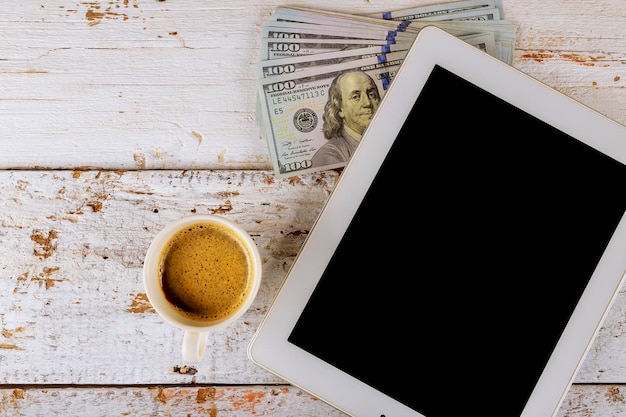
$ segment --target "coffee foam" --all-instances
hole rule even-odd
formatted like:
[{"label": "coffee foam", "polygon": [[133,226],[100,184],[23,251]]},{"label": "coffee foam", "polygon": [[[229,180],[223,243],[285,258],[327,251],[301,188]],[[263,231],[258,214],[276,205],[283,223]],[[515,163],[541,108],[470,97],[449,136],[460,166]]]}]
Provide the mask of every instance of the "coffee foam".
[{"label": "coffee foam", "polygon": [[245,242],[224,225],[212,223],[199,223],[185,228],[176,233],[168,242],[161,253],[160,268],[161,286],[167,300],[183,315],[197,321],[216,321],[224,319],[236,312],[247,299],[253,286],[253,271],[250,251]]}]

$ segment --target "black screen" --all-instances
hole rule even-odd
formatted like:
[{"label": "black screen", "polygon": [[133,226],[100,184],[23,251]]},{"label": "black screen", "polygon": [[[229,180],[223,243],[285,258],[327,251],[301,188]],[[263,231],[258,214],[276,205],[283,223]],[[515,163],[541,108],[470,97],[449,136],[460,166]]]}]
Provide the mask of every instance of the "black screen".
[{"label": "black screen", "polygon": [[620,191],[626,183],[625,166],[444,69],[436,66],[291,334],[289,341],[429,417],[447,417],[471,414],[499,417],[519,416],[626,207],[626,193]]}]

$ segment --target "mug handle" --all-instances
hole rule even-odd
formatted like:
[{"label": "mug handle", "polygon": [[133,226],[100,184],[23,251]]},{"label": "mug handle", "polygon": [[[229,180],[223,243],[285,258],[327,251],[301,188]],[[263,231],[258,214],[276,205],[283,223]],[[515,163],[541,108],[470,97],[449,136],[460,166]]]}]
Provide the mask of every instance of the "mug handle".
[{"label": "mug handle", "polygon": [[208,333],[204,332],[198,332],[186,330],[184,332],[182,347],[182,354],[184,362],[200,362],[204,354],[207,345],[208,337]]}]

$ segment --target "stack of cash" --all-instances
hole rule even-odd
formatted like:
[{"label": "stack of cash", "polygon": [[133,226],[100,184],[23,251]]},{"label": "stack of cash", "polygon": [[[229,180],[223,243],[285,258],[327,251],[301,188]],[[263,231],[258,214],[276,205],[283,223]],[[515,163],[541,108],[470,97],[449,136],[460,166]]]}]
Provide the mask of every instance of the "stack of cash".
[{"label": "stack of cash", "polygon": [[[327,102],[334,100],[329,89],[334,79],[344,72],[359,70],[366,73],[376,85],[377,92],[371,92],[373,100],[378,100],[384,96],[419,30],[428,25],[435,25],[504,62],[512,66],[515,37],[513,26],[503,18],[503,12],[498,0],[465,0],[453,2],[385,12],[374,15],[357,15],[295,7],[278,7],[262,28],[261,59],[258,68],[258,95],[257,118],[261,136],[267,141],[275,176],[280,178],[342,167],[349,161],[351,146],[343,147],[341,160],[313,158],[317,151],[330,139],[325,114]],[[347,129],[357,142],[362,132],[357,129]],[[372,113],[378,107],[369,103]]]}]

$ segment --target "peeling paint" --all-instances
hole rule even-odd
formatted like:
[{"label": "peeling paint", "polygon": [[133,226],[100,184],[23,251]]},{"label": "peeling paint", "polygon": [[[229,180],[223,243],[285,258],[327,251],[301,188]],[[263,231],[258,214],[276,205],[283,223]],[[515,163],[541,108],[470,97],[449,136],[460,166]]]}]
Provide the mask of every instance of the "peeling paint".
[{"label": "peeling paint", "polygon": [[167,399],[165,394],[164,391],[163,387],[157,387],[157,398],[160,402],[164,404],[167,403]]},{"label": "peeling paint", "polygon": [[215,388],[211,387],[209,388],[199,388],[197,394],[196,398],[196,402],[200,404],[204,403],[208,400],[214,400],[215,396]]},{"label": "peeling paint", "polygon": [[52,254],[58,247],[58,233],[54,230],[50,230],[46,236],[40,229],[35,229],[30,237],[32,241],[37,244],[33,251],[34,255],[43,258],[49,258]]},{"label": "peeling paint", "polygon": [[595,66],[597,62],[606,57],[602,56],[595,57],[593,56],[583,56],[579,54],[561,54],[560,57],[586,66]]},{"label": "peeling paint", "polygon": [[541,52],[536,52],[534,53],[526,53],[521,55],[520,58],[523,59],[529,59],[533,60],[537,62],[542,62],[545,60],[554,58],[554,54]]},{"label": "peeling paint", "polygon": [[[328,182],[325,178],[321,177],[320,177],[315,180],[315,185],[321,187],[328,187]],[[338,174],[340,174],[339,172]]]},{"label": "peeling paint", "polygon": [[255,411],[256,406],[262,403],[265,397],[265,392],[261,390],[246,390],[244,393],[243,398],[239,400],[233,400],[232,403],[234,409],[237,410],[245,411],[252,414],[256,414]]},{"label": "peeling paint", "polygon": [[98,212],[102,210],[103,204],[108,198],[108,194],[104,193],[95,193],[94,196],[94,200],[87,202],[87,206],[91,207],[93,212]]},{"label": "peeling paint", "polygon": [[16,334],[18,333],[22,333],[24,331],[24,327],[18,327],[12,330],[4,329],[3,328],[1,333],[3,337],[8,338],[12,337]]},{"label": "peeling paint", "polygon": [[61,269],[58,267],[45,267],[42,273],[41,273],[36,277],[32,277],[30,281],[34,281],[38,282],[40,286],[45,284],[45,289],[47,290],[55,285],[56,282],[62,282],[67,280],[63,278],[59,279],[54,279],[49,277],[53,274]]},{"label": "peeling paint", "polygon": [[133,158],[136,164],[138,169],[145,169],[146,167],[146,158],[145,154],[141,153],[135,153],[133,156]]},{"label": "peeling paint", "polygon": [[[89,6],[85,14],[89,26],[94,26],[100,24],[103,19],[110,19],[127,21],[129,18],[128,14],[120,12],[118,11],[123,8],[127,10],[130,6],[130,0],[124,0],[120,1],[109,1],[107,7],[103,10],[100,3],[95,1],[81,3],[84,5]],[[138,8],[137,2],[133,0],[132,8]]]},{"label": "peeling paint", "polygon": [[590,55],[584,55],[573,53],[564,53],[560,54],[543,51],[531,52],[525,53],[520,56],[521,59],[533,60],[537,62],[542,63],[547,60],[563,59],[585,66],[595,66],[607,57],[603,55],[594,56]]},{"label": "peeling paint", "polygon": [[625,399],[623,394],[620,391],[619,387],[615,386],[612,386],[608,388],[606,395],[605,395],[608,401],[612,403],[625,403]]},{"label": "peeling paint", "polygon": [[18,346],[13,344],[0,344],[0,349],[15,350],[24,350],[24,348]]},{"label": "peeling paint", "polygon": [[130,294],[133,298],[127,310],[128,312],[141,314],[142,313],[156,313],[156,310],[152,306],[149,301],[145,293],[139,293],[135,294]]},{"label": "peeling paint", "polygon": [[236,196],[240,195],[240,192],[236,191],[220,191],[222,192],[217,192],[217,195],[223,197],[227,197]]},{"label": "peeling paint", "polygon": [[[55,273],[61,269],[58,267],[44,267],[42,272],[38,274],[33,276],[28,272],[21,274],[17,279],[18,282],[33,282],[37,283],[40,287],[44,285],[46,290],[47,290],[55,286],[56,283],[67,281],[67,278],[52,278],[51,275]],[[14,288],[14,293],[17,292],[18,288]]]},{"label": "peeling paint", "polygon": [[290,177],[288,177],[287,180],[290,185],[296,185],[303,184],[303,180],[300,177],[294,176]]},{"label": "peeling paint", "polygon": [[214,214],[222,214],[230,212],[233,208],[231,203],[230,200],[226,200],[223,205],[217,208],[213,209],[211,209],[211,213]]}]

